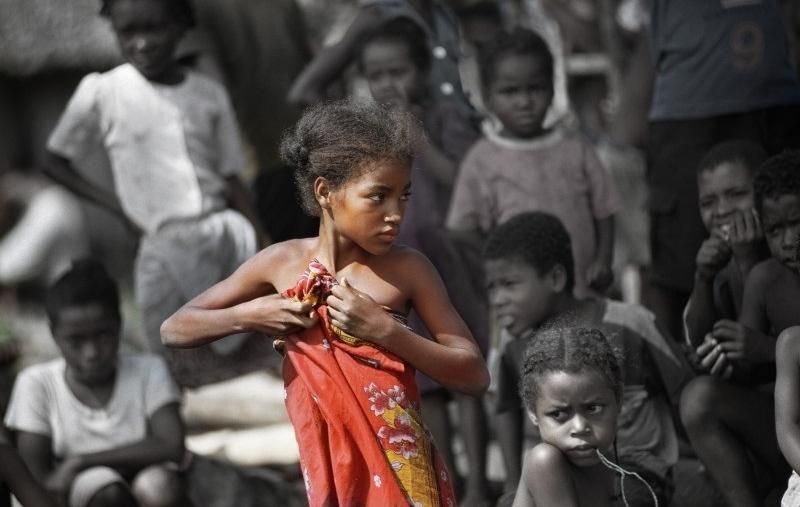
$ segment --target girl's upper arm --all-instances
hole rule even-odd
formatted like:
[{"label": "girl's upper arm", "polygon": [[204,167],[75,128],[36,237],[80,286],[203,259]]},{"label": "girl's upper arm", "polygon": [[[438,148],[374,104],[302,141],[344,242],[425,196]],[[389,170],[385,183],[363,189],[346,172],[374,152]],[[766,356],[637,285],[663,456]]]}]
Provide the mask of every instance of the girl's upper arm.
[{"label": "girl's upper arm", "polygon": [[411,296],[412,306],[422,319],[425,325],[437,342],[447,346],[454,346],[460,348],[474,348],[477,352],[477,346],[468,328],[451,303],[442,279],[430,261],[422,254],[415,252],[408,257],[409,266],[402,271],[414,274],[409,277],[412,283],[411,290]]},{"label": "girl's upper arm", "polygon": [[214,285],[187,303],[187,306],[206,309],[217,309],[228,308],[240,303],[275,292],[275,288],[270,276],[279,264],[281,245],[276,244],[260,252],[240,266],[236,271],[227,278]]},{"label": "girl's upper arm", "polygon": [[[523,467],[521,483],[523,484],[533,502],[527,505],[555,507],[578,507],[579,502],[569,464],[566,457],[555,447],[546,443],[540,443],[528,452]],[[515,499],[515,506],[518,505]]]}]

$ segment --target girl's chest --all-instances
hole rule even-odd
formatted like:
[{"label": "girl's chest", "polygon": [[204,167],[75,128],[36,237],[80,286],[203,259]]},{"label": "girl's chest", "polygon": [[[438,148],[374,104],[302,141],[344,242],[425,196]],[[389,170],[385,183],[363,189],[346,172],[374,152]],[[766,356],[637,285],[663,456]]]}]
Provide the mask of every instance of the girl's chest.
[{"label": "girl's chest", "polygon": [[[368,266],[360,264],[348,266],[333,274],[325,268],[328,273],[324,284],[327,288],[323,291],[327,294],[332,286],[346,283],[354,292],[370,299],[380,305],[404,314],[409,310],[409,302],[410,298],[407,280],[397,279],[396,273],[385,269],[381,266]],[[286,263],[272,282],[279,293],[303,284],[312,275],[310,270],[312,262],[308,261]]]}]

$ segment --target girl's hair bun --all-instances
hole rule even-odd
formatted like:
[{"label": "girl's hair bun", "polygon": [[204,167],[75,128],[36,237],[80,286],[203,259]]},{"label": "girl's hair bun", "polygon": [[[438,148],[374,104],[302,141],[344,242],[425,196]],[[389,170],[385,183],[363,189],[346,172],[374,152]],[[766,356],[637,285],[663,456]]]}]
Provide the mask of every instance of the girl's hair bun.
[{"label": "girl's hair bun", "polygon": [[318,216],[321,212],[313,190],[314,181],[319,177],[325,178],[332,190],[338,188],[370,164],[381,160],[397,160],[410,164],[413,158],[417,135],[422,130],[409,113],[388,110],[372,102],[362,102],[346,99],[314,105],[307,109],[295,126],[287,131],[282,139],[280,152],[282,160],[293,169],[303,207],[309,214]]}]

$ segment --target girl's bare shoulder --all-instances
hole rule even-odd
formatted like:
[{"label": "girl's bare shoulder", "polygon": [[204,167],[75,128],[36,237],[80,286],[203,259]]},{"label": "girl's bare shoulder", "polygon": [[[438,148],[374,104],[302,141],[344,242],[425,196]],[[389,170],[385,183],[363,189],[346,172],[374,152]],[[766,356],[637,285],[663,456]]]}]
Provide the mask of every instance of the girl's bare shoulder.
[{"label": "girl's bare shoulder", "polygon": [[381,256],[382,262],[393,265],[399,268],[425,268],[432,267],[431,263],[425,255],[414,248],[402,245],[396,245],[386,254]]},{"label": "girl's bare shoulder", "polygon": [[[311,259],[310,257],[316,238],[302,238],[289,240],[273,244],[260,251],[242,266],[250,272],[265,277],[277,288],[283,286],[290,286],[293,281],[305,271]],[[282,280],[285,278],[290,281]]]}]

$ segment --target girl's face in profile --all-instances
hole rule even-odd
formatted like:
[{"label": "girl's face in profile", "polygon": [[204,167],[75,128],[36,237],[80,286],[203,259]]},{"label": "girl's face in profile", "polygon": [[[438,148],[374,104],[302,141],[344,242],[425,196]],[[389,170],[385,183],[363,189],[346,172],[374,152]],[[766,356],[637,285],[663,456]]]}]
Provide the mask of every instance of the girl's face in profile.
[{"label": "girl's face in profile", "polygon": [[112,27],[117,35],[118,42],[124,58],[149,80],[169,84],[179,82],[182,77],[174,57],[174,51],[184,32],[183,27],[171,16],[165,1],[151,0],[118,0],[111,4],[109,15]]},{"label": "girl's face in profile", "polygon": [[534,422],[538,426],[542,440],[556,447],[576,466],[584,467],[599,464],[597,450],[605,452],[612,446],[616,432],[616,424],[619,407],[614,391],[597,371],[585,370],[577,373],[571,373],[560,371],[547,373],[535,380],[539,386],[534,413]]},{"label": "girl's face in profile", "polygon": [[349,239],[371,254],[380,255],[388,252],[396,239],[410,194],[410,163],[394,160],[385,160],[372,163],[362,175],[354,177],[332,192],[330,196],[330,211],[335,229],[343,236]]}]

